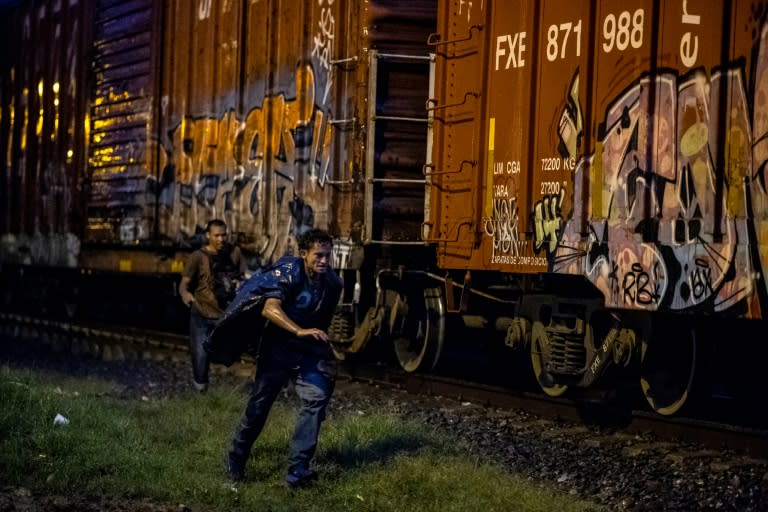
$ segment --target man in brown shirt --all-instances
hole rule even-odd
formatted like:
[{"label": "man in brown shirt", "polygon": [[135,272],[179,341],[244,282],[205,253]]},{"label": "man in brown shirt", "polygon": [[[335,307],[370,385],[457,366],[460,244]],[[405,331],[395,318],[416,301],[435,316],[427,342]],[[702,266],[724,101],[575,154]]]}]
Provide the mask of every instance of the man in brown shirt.
[{"label": "man in brown shirt", "polygon": [[193,384],[196,390],[202,392],[207,389],[209,381],[209,360],[203,344],[234,294],[245,273],[245,262],[238,247],[227,243],[228,236],[226,223],[218,219],[209,220],[205,230],[206,245],[190,254],[183,271],[179,289],[182,301],[190,310],[190,349],[193,373]]}]

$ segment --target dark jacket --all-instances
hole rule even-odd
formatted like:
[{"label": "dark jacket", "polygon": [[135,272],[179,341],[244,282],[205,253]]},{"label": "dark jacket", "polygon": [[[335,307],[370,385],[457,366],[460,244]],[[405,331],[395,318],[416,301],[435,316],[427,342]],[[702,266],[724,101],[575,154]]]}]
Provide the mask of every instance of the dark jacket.
[{"label": "dark jacket", "polygon": [[[284,256],[271,266],[245,281],[204,344],[212,362],[229,366],[240,359],[241,355],[246,352],[257,357],[264,328],[268,321],[262,315],[262,309],[267,298],[278,298],[284,303],[293,299],[307,278],[304,269],[303,259],[295,256]],[[342,282],[332,269],[324,277],[329,292],[323,305],[322,318],[323,327],[326,331],[332,319],[342,289]]]}]

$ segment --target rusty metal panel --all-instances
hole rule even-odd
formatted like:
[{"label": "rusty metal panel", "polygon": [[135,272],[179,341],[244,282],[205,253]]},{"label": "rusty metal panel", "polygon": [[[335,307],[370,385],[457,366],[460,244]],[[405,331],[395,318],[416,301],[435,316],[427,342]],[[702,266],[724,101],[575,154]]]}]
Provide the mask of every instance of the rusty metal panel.
[{"label": "rusty metal panel", "polygon": [[430,197],[430,218],[427,223],[428,230],[424,239],[438,244],[438,262],[445,268],[477,266],[476,252],[481,231],[480,218],[483,166],[480,148],[484,147],[486,123],[482,123],[482,105],[486,100],[483,94],[490,11],[487,2],[473,3],[456,0],[441,2],[438,9],[437,32],[430,40],[436,55],[435,98],[430,101],[430,110],[433,117],[434,143],[433,158],[427,174],[431,184]]},{"label": "rusty metal panel", "polygon": [[344,185],[352,167],[349,139],[354,135],[355,73],[361,56],[360,3],[348,1],[325,1],[275,0],[264,2],[196,2],[196,9],[188,9],[188,2],[168,2],[164,43],[161,145],[161,187],[159,217],[160,235],[181,242],[197,234],[211,218],[222,217],[260,264],[274,259],[290,248],[291,237],[313,226],[335,227],[339,235],[348,237],[351,224],[349,202],[336,212],[331,202],[337,182]]},{"label": "rusty metal panel", "polygon": [[[740,261],[739,282],[752,282],[743,275],[752,270],[763,277],[754,280],[754,294],[763,301],[754,300],[750,302],[749,316],[766,318],[767,314],[765,309],[768,305],[768,280],[764,277],[768,267],[768,184],[766,173],[768,166],[768,22],[763,13],[754,9],[754,2],[740,0],[733,3],[728,74],[729,91],[726,112],[732,114],[727,117],[727,147],[724,151],[728,165],[725,180],[728,184],[727,203],[729,212],[741,212],[741,208],[736,208],[739,197],[744,199],[744,214],[751,222],[747,231],[739,234],[750,245],[751,257],[749,266]],[[744,183],[744,190],[736,185],[740,182]]]},{"label": "rusty metal panel", "polygon": [[[557,219],[563,208],[571,208],[563,193],[571,184],[576,148],[580,120],[568,117],[573,105],[586,105],[586,87],[579,88],[578,70],[588,71],[592,47],[592,15],[589,2],[551,2],[486,3],[488,22],[474,48],[460,54],[465,59],[476,59],[476,66],[439,76],[445,82],[444,89],[438,88],[438,97],[446,102],[451,88],[474,80],[482,98],[482,110],[454,124],[436,123],[435,161],[439,163],[454,161],[453,172],[437,176],[437,190],[432,203],[441,227],[439,250],[440,264],[449,268],[499,269],[509,272],[535,272],[548,270],[548,254],[555,252],[558,234]],[[470,28],[465,14],[457,16],[465,4],[446,2],[446,9],[454,13],[451,24]],[[451,61],[438,55],[438,63]],[[461,149],[469,158],[456,156]]]},{"label": "rusty metal panel", "polygon": [[149,179],[154,173],[150,160],[156,90],[156,76],[152,60],[157,47],[152,35],[156,30],[156,4],[148,0],[133,0],[128,2],[99,2],[94,12],[94,35],[92,63],[94,84],[90,107],[91,124],[88,168],[90,192],[85,240],[89,242],[135,243],[152,238],[152,227],[154,223],[154,201],[148,189]]},{"label": "rusty metal panel", "polygon": [[761,53],[765,19],[749,2],[661,2],[657,13],[649,2],[624,3],[618,11],[609,1],[596,8],[596,42],[592,91],[594,107],[586,113],[584,153],[580,153],[575,178],[574,205],[570,214],[563,212],[564,229],[551,262],[552,271],[586,276],[604,295],[607,306],[630,309],[713,313],[731,311],[750,317],[762,317],[760,296],[765,304],[766,290],[761,276],[765,250],[766,205],[762,171],[767,152],[761,147],[762,119],[760,76],[766,59]]},{"label": "rusty metal panel", "polygon": [[492,24],[488,40],[491,47],[488,63],[488,101],[485,119],[488,135],[485,151],[485,162],[479,173],[484,179],[482,218],[481,224],[483,233],[481,249],[476,253],[476,266],[519,271],[531,268],[532,251],[530,239],[526,235],[531,194],[530,181],[534,173],[535,163],[530,157],[533,135],[529,128],[536,103],[531,101],[534,93],[534,80],[537,67],[535,49],[537,10],[532,2],[516,4],[498,2],[493,5]]},{"label": "rusty metal panel", "polygon": [[533,228],[532,245],[536,260],[529,269],[543,271],[547,270],[547,256],[555,252],[560,234],[562,214],[572,209],[573,176],[579,151],[583,152],[585,148],[579,148],[578,132],[582,129],[579,108],[590,109],[586,94],[591,84],[589,60],[594,54],[595,48],[589,1],[549,1],[540,3],[538,44],[537,49],[538,71],[535,83],[534,113],[535,121],[533,127],[535,142],[531,163],[530,188],[530,203],[524,206],[530,217],[527,224]]},{"label": "rusty metal panel", "polygon": [[[711,312],[743,309],[746,316],[761,316],[759,297],[768,297],[761,265],[765,262],[768,209],[764,172],[768,151],[764,138],[768,125],[765,114],[766,16],[750,2],[638,1],[548,1],[540,2],[490,2],[488,30],[467,55],[485,55],[482,68],[469,66],[449,50],[438,54],[438,84],[436,104],[447,103],[475,83],[484,96],[482,116],[451,123],[448,116],[436,120],[431,237],[438,242],[439,263],[446,268],[498,269],[507,272],[554,272],[583,276],[604,294],[608,306],[628,309]],[[440,27],[467,27],[466,17],[458,17],[458,2],[441,2]],[[478,162],[476,168],[460,169],[460,150]],[[463,223],[468,227],[463,234],[449,238],[448,233]]]},{"label": "rusty metal panel", "polygon": [[83,220],[81,201],[82,170],[85,159],[85,148],[80,142],[84,133],[83,107],[87,93],[87,55],[91,36],[89,22],[91,3],[85,0],[23,2],[15,9],[5,10],[2,14],[2,27],[4,40],[0,80],[2,84],[0,124],[0,144],[3,180],[0,185],[2,239],[0,249],[3,260],[56,265],[72,265],[76,263]]},{"label": "rusty metal panel", "polygon": [[242,122],[238,114],[241,103],[240,73],[244,39],[242,28],[243,2],[195,2],[192,10],[189,2],[173,1],[166,4],[162,76],[160,146],[158,193],[158,222],[160,236],[173,240],[183,240],[192,236],[212,218],[225,218],[224,206],[225,196],[216,194],[222,182],[229,182],[230,190],[239,171],[235,143]]},{"label": "rusty metal panel", "polygon": [[593,251],[590,257],[584,258],[596,244],[604,249],[607,236],[618,246],[624,243],[634,244],[643,241],[642,230],[635,232],[638,222],[629,229],[625,222],[628,216],[638,215],[648,203],[644,188],[632,186],[630,194],[613,194],[617,183],[626,183],[628,175],[638,175],[639,162],[648,162],[658,172],[668,172],[671,164],[647,132],[649,109],[662,110],[649,104],[649,97],[662,98],[657,92],[651,95],[646,76],[656,65],[658,23],[652,0],[635,0],[618,6],[609,0],[598,2],[594,7],[594,47],[591,68],[581,68],[574,77],[580,90],[587,92],[590,103],[585,103],[582,97],[562,98],[561,140],[568,150],[566,156],[576,162],[563,202],[571,206],[558,209],[557,223],[559,238],[556,255],[550,254],[553,271],[564,273],[592,273],[596,268],[602,272],[600,254]]}]

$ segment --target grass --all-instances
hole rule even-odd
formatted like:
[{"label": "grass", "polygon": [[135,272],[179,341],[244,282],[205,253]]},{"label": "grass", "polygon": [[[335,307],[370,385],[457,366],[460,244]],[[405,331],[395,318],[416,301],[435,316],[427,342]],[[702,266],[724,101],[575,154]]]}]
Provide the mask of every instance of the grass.
[{"label": "grass", "polygon": [[[283,485],[286,452],[295,414],[292,400],[278,401],[247,465],[247,480],[233,489],[223,475],[223,455],[246,400],[241,389],[216,388],[206,394],[156,401],[130,401],[115,399],[111,383],[92,379],[77,379],[28,370],[11,370],[3,366],[0,375],[0,481],[13,486],[23,486],[43,492],[67,494],[73,492],[129,498],[142,498],[170,504],[182,504],[195,510],[228,511],[262,510],[267,511],[471,511],[595,511],[601,508],[541,485],[532,484],[483,461],[468,459],[461,443],[398,417],[380,414],[331,414],[322,431],[315,467],[322,476],[318,484],[308,489],[290,490]],[[69,419],[69,425],[53,425],[57,413]]]}]

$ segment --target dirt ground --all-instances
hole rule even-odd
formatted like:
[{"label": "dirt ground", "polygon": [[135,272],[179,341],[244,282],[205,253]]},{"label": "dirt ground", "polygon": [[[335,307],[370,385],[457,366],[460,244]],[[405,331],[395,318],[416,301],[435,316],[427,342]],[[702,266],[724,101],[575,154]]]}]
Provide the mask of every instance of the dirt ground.
[{"label": "dirt ground", "polygon": [[163,505],[141,500],[118,499],[107,497],[90,496],[74,493],[66,495],[48,494],[43,494],[24,488],[5,487],[0,490],[0,512],[75,512],[183,512],[191,510],[183,504],[175,505]]}]

